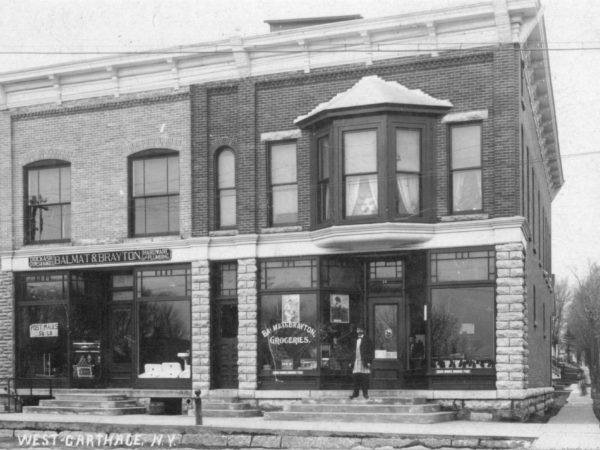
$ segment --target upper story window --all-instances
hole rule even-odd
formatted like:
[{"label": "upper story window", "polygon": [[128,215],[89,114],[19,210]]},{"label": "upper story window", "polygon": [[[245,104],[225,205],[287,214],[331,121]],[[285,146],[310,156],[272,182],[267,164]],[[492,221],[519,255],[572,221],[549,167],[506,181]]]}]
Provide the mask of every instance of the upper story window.
[{"label": "upper story window", "polygon": [[295,224],[298,219],[298,196],[297,175],[296,152],[296,142],[291,142],[271,143],[269,150],[270,182],[270,219],[271,225]]},{"label": "upper story window", "polygon": [[433,127],[436,116],[453,107],[449,101],[437,99],[419,90],[412,90],[395,82],[386,81],[376,76],[369,76],[361,79],[350,89],[319,105],[306,115],[298,117],[295,122],[298,126],[311,129],[315,136],[312,159],[314,168],[313,175],[313,217],[315,226],[348,223],[385,221],[431,221],[435,219],[433,161]]},{"label": "upper story window", "polygon": [[26,198],[25,237],[27,243],[37,243],[69,240],[71,236],[71,176],[70,165],[67,161],[53,160],[45,160],[28,165],[25,170],[26,180]]},{"label": "upper story window", "polygon": [[217,160],[217,187],[218,227],[223,228],[234,227],[236,224],[236,195],[235,172],[235,156],[233,150],[229,148],[224,148],[218,153]]},{"label": "upper story window", "polygon": [[148,150],[135,155],[130,159],[131,175],[131,214],[130,223],[132,236],[139,236],[169,234],[176,234],[179,230],[179,157],[178,152],[166,150]]},{"label": "upper story window", "polygon": [[479,211],[483,210],[482,199],[482,149],[481,124],[454,125],[450,127],[451,165],[452,207],[452,213],[461,213]]}]

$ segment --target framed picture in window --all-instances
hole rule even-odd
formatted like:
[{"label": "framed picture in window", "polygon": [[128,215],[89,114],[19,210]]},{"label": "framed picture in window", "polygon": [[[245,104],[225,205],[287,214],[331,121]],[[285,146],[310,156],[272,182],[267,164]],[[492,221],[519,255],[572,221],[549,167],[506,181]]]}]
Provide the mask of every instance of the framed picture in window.
[{"label": "framed picture in window", "polygon": [[345,294],[331,294],[330,299],[330,323],[349,323],[349,296]]},{"label": "framed picture in window", "polygon": [[290,295],[282,295],[282,322],[291,323],[296,323],[300,321],[300,294],[292,294]]}]

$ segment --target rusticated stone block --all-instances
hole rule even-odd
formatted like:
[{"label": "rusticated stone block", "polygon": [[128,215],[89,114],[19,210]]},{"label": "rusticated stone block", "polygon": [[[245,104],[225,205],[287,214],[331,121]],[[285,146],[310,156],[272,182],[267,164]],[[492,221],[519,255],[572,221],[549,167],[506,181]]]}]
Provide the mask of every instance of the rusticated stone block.
[{"label": "rusticated stone block", "polygon": [[323,437],[301,436],[283,436],[281,446],[283,448],[302,449],[300,448],[321,449],[349,449],[361,444],[361,438],[331,437]]},{"label": "rusticated stone block", "polygon": [[228,436],[227,443],[228,447],[245,447],[247,448],[251,446],[252,436],[248,434],[240,434],[238,435],[234,435]]},{"label": "rusticated stone block", "polygon": [[252,438],[251,447],[270,448],[280,448],[281,444],[282,436],[274,435],[257,435]]}]

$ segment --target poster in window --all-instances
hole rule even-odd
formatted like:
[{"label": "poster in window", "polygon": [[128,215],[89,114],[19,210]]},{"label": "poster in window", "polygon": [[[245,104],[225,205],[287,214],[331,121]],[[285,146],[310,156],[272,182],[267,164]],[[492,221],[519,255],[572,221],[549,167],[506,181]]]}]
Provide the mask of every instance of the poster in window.
[{"label": "poster in window", "polygon": [[300,294],[292,294],[290,295],[282,295],[282,322],[289,323],[296,323],[300,321]]},{"label": "poster in window", "polygon": [[335,323],[349,323],[349,296],[341,294],[332,294],[330,298],[330,322]]}]

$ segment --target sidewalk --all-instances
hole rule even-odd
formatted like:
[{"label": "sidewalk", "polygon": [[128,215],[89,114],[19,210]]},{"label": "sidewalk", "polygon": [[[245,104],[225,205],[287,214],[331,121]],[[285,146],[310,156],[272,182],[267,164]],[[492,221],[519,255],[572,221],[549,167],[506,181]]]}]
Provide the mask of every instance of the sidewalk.
[{"label": "sidewalk", "polygon": [[533,449],[600,449],[600,426],[598,421],[594,415],[592,409],[592,402],[589,388],[586,396],[580,396],[579,389],[575,384],[570,387],[573,390],[568,398],[568,402],[555,417],[551,418],[548,423],[542,425],[541,433],[532,446]]},{"label": "sidewalk", "polygon": [[264,433],[272,435],[290,433],[306,436],[337,437],[364,436],[386,438],[398,438],[419,436],[456,441],[474,442],[473,447],[483,440],[500,438],[533,441],[532,449],[600,449],[600,426],[593,414],[590,395],[580,396],[577,386],[573,385],[567,404],[547,424],[531,423],[454,421],[431,424],[335,423],[295,421],[266,421],[263,417],[230,419],[224,418],[204,418],[202,427],[195,426],[193,416],[159,416],[147,415],[101,416],[7,413],[0,413],[0,436],[8,436],[9,430],[45,430],[49,432],[65,430],[112,433],[227,433]]}]

